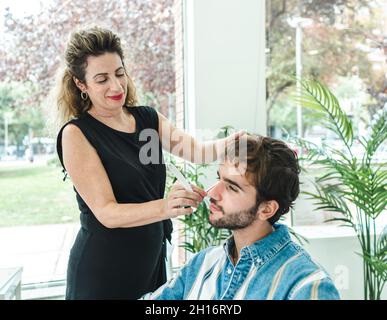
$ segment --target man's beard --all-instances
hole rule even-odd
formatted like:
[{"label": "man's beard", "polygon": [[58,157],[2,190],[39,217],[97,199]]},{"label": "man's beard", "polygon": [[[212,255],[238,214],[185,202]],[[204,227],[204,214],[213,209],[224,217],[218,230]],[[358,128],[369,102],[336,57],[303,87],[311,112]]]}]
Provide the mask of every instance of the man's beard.
[{"label": "man's beard", "polygon": [[249,226],[254,222],[256,218],[256,214],[260,203],[257,203],[249,209],[241,211],[229,213],[226,214],[223,208],[219,206],[217,206],[215,201],[211,199],[211,203],[212,202],[222,211],[223,215],[221,218],[213,221],[209,220],[209,222],[213,227],[220,228],[225,228],[231,230],[243,229]]}]

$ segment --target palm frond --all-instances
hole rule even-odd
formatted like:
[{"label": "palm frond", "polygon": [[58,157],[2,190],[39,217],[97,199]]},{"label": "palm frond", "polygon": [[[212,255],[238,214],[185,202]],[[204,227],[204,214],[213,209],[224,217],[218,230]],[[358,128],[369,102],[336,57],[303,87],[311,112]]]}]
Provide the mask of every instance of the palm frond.
[{"label": "palm frond", "polygon": [[379,147],[387,138],[387,107],[382,108],[374,117],[371,123],[372,125],[370,138],[366,142],[366,152],[364,160],[366,164],[371,163],[373,157]]},{"label": "palm frond", "polygon": [[310,108],[316,111],[327,115],[326,120],[326,127],[330,129],[344,141],[349,150],[353,142],[353,130],[351,122],[341,108],[337,98],[331,93],[329,89],[324,86],[317,81],[311,80],[299,80],[301,84],[302,90],[301,94],[295,97],[295,101],[304,107]]},{"label": "palm frond", "polygon": [[304,160],[311,161],[313,161],[322,157],[324,158],[327,157],[325,151],[314,143],[300,137],[296,137],[292,136],[289,138],[289,142],[298,145],[300,148],[306,152],[302,152],[302,157],[305,157]]},{"label": "palm frond", "polygon": [[326,183],[332,181],[330,180],[336,181],[340,179],[340,175],[335,171],[330,169],[328,169],[326,173],[321,176],[316,178],[316,183],[320,184],[324,182]]},{"label": "palm frond", "polygon": [[329,222],[338,221],[342,222],[341,226],[349,227],[353,228],[356,232],[357,228],[356,226],[351,219],[341,218],[332,218],[330,219],[324,220],[324,222]]},{"label": "palm frond", "polygon": [[333,94],[325,87],[317,81],[301,81],[302,91],[294,100],[305,107],[315,110],[320,116],[315,118],[318,123],[336,134],[346,148],[345,150],[335,149],[324,143],[321,148],[302,140],[296,140],[297,145],[314,150],[303,158],[320,171],[315,181],[316,192],[306,191],[302,192],[314,201],[316,208],[339,213],[344,216],[326,220],[326,222],[333,221],[341,222],[341,226],[354,228],[361,246],[364,265],[364,287],[365,297],[372,299],[380,299],[382,290],[387,280],[387,226],[379,238],[371,235],[376,225],[376,218],[387,209],[387,177],[386,164],[375,161],[377,152],[387,139],[387,106],[379,111],[371,123],[369,137],[361,137],[357,140],[363,148],[361,158],[355,157],[352,148],[354,139],[351,122],[340,107],[339,103]]},{"label": "palm frond", "polygon": [[373,272],[379,276],[385,283],[387,280],[387,261],[385,257],[384,258],[379,256],[371,256],[367,254],[362,254],[363,258],[371,267]]},{"label": "palm frond", "polygon": [[332,212],[342,213],[345,217],[352,217],[352,214],[343,198],[343,191],[336,187],[331,185],[323,186],[317,183],[314,183],[317,193],[308,192],[304,191],[303,194],[307,195],[313,200],[317,210],[326,210]]},{"label": "palm frond", "polygon": [[335,158],[338,162],[347,164],[352,165],[353,161],[356,161],[356,158],[354,159],[350,157],[342,151],[332,147],[326,143],[323,143],[323,146],[322,146],[326,153],[330,155],[330,158]]},{"label": "palm frond", "polygon": [[289,227],[288,228],[289,232],[300,244],[302,247],[305,243],[309,243],[308,239],[304,237],[295,231],[293,228]]}]

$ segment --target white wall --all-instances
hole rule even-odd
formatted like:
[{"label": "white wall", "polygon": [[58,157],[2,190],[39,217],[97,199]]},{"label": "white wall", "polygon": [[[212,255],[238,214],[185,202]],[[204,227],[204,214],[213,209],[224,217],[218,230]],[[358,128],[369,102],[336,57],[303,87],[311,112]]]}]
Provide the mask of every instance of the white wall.
[{"label": "white wall", "polygon": [[[363,279],[363,265],[362,258],[356,254],[362,252],[357,238],[353,230],[349,228],[323,225],[321,226],[312,226],[294,227],[295,231],[309,240],[308,244],[302,246],[307,250],[314,260],[323,266],[333,279],[342,299],[349,300],[360,300],[364,299]],[[382,299],[387,299],[387,288],[383,288]]]},{"label": "white wall", "polygon": [[265,1],[259,0],[243,0],[243,2],[232,0],[185,0],[185,21],[184,25],[185,41],[185,49],[184,58],[185,62],[186,120],[186,128],[199,138],[203,137],[211,138],[211,132],[204,133],[203,130],[219,130],[222,126],[231,125],[238,129],[245,129],[262,134],[266,134],[265,89]]}]

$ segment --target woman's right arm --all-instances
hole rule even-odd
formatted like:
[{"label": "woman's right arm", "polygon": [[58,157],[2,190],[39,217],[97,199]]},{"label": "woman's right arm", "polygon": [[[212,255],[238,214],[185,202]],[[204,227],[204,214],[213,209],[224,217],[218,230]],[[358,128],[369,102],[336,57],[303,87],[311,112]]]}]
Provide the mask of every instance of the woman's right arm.
[{"label": "woman's right arm", "polygon": [[137,204],[125,203],[127,204],[117,203],[107,174],[96,151],[91,145],[77,126],[70,124],[63,129],[62,140],[63,160],[65,168],[69,175],[76,190],[94,214],[101,224],[109,228],[115,228],[134,227],[144,225],[171,218],[192,213],[192,208],[184,208],[184,206],[198,207],[199,203],[203,200],[205,193],[198,188],[194,188],[195,192],[189,192],[179,185],[174,185],[166,199],[161,199]]}]

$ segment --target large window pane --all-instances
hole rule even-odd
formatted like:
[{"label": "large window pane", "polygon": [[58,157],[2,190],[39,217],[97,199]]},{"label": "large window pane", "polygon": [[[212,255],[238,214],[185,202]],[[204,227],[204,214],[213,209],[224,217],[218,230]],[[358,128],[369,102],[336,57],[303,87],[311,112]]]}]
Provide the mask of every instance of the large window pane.
[{"label": "large window pane", "polygon": [[[301,117],[297,117],[297,106],[289,98],[295,91],[295,76],[303,78],[316,79],[329,86],[339,100],[343,108],[352,121],[356,137],[364,135],[374,114],[384,106],[387,101],[386,62],[387,40],[387,9],[385,0],[364,1],[360,0],[343,1],[339,0],[267,0],[267,100],[268,132],[274,137],[285,138],[288,133],[302,136],[318,144],[324,141],[339,150],[344,146],[332,136],[328,129],[317,125],[310,110],[301,109]],[[292,222],[297,225],[319,224],[335,215],[330,212],[316,211],[310,202],[306,201],[304,196],[300,196]],[[303,176],[304,190],[311,188],[308,184],[309,177]],[[356,155],[361,146],[356,144],[353,149]],[[311,169],[311,175],[319,173]]]},{"label": "large window pane", "polygon": [[128,70],[136,85],[139,104],[153,106],[175,123],[175,57],[174,0],[139,1],[135,0],[121,1],[65,1],[55,0],[43,1],[1,1],[1,13],[0,30],[2,42],[0,49],[0,185],[2,192],[0,199],[0,267],[23,266],[23,284],[65,279],[69,251],[79,226],[79,212],[70,179],[63,181],[63,174],[55,153],[55,131],[50,133],[47,105],[52,111],[55,107],[55,102],[46,99],[55,82],[55,76],[60,65],[69,33],[77,27],[96,24],[113,30],[119,34],[123,42]]}]

